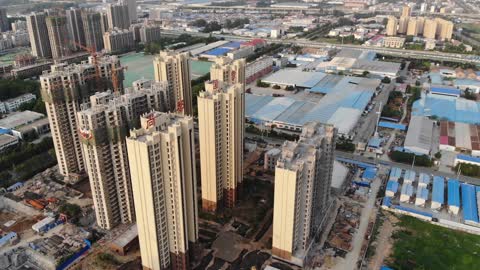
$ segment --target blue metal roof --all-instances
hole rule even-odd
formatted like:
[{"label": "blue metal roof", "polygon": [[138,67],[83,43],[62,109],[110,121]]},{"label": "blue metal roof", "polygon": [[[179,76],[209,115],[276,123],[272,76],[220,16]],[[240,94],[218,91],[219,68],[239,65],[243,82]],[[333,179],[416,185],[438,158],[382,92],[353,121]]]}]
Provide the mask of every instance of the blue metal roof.
[{"label": "blue metal roof", "polygon": [[462,198],[463,214],[465,222],[466,221],[470,221],[478,223],[479,221],[477,204],[476,197],[475,186],[469,184],[463,183],[461,184]]},{"label": "blue metal roof", "polygon": [[368,143],[368,146],[371,147],[375,148],[379,148],[382,141],[380,138],[374,138],[376,137],[372,138],[371,138]]},{"label": "blue metal roof", "polygon": [[218,48],[216,48],[209,51],[202,53],[206,55],[219,56],[224,55],[231,51],[233,49],[222,47]]},{"label": "blue metal roof", "polygon": [[422,183],[427,185],[429,184],[431,179],[430,176],[430,175],[424,173],[420,173],[419,176],[419,183]]},{"label": "blue metal roof", "polygon": [[468,161],[471,162],[480,163],[480,158],[467,155],[462,154],[458,154],[456,157],[457,159],[462,160]]},{"label": "blue metal roof", "polygon": [[374,164],[367,163],[345,158],[340,157],[336,157],[336,159],[337,161],[351,164],[355,165],[359,167],[365,168],[374,167],[376,168],[376,165]]},{"label": "blue metal roof", "polygon": [[8,187],[7,186],[7,191],[17,190],[16,189],[23,186],[23,182],[18,182],[14,184]]},{"label": "blue metal roof", "polygon": [[366,168],[362,175],[362,177],[363,179],[372,180],[376,177],[377,169],[375,168],[369,167],[367,168]]},{"label": "blue metal roof", "polygon": [[389,179],[393,179],[397,180],[399,177],[400,179],[400,177],[402,173],[402,169],[401,169],[397,167],[392,167],[390,173]]},{"label": "blue metal roof", "polygon": [[410,170],[406,170],[404,176],[404,180],[410,181],[413,182],[415,180],[416,174],[414,171]]},{"label": "blue metal roof", "polygon": [[417,190],[416,195],[417,198],[421,198],[425,200],[429,199],[428,198],[428,196],[429,192],[427,188],[423,186],[418,186]]},{"label": "blue metal roof", "polygon": [[394,270],[391,268],[386,266],[382,266],[381,265],[380,270]]},{"label": "blue metal roof", "polygon": [[459,122],[473,124],[480,124],[480,103],[470,100],[450,96],[426,94],[422,93],[422,98],[414,102],[412,109],[412,116],[435,116],[439,118],[455,122]]},{"label": "blue metal roof", "polygon": [[11,132],[11,130],[9,129],[0,128],[0,135],[6,134],[10,134]]},{"label": "blue metal roof", "polygon": [[387,187],[385,188],[389,191],[393,191],[391,192],[396,193],[398,190],[399,185],[398,182],[392,181],[388,181],[387,183]]},{"label": "blue metal roof", "polygon": [[480,87],[480,81],[471,79],[467,79],[463,78],[465,79],[455,79],[454,81],[454,85],[457,86],[471,86]]},{"label": "blue metal roof", "polygon": [[439,176],[434,176],[433,181],[432,200],[433,201],[442,204],[444,204],[445,197],[444,193],[445,185],[445,180],[443,177]]},{"label": "blue metal roof", "polygon": [[228,43],[220,47],[224,48],[228,48],[235,49],[241,48],[240,47],[243,42],[232,41]]},{"label": "blue metal roof", "polygon": [[461,91],[457,89],[447,88],[436,87],[432,87],[431,90],[432,93],[435,94],[441,94],[446,95],[459,96],[461,93]]},{"label": "blue metal roof", "polygon": [[395,123],[383,121],[381,121],[378,123],[378,127],[388,128],[392,129],[396,129],[404,131],[406,130],[406,126],[402,124]]},{"label": "blue metal roof", "polygon": [[0,247],[4,245],[9,242],[9,241],[17,236],[18,235],[14,232],[10,232],[1,238],[0,239]]},{"label": "blue metal roof", "polygon": [[391,198],[386,196],[386,197],[383,198],[383,200],[382,204],[388,207],[392,206],[391,205]]},{"label": "blue metal roof", "polygon": [[420,215],[428,217],[433,217],[433,214],[424,211],[420,211],[412,208],[399,205],[398,205],[394,208],[401,210],[408,212],[409,212]]},{"label": "blue metal roof", "polygon": [[448,205],[451,206],[455,206],[460,207],[460,183],[458,180],[454,179],[449,179],[448,182]]}]

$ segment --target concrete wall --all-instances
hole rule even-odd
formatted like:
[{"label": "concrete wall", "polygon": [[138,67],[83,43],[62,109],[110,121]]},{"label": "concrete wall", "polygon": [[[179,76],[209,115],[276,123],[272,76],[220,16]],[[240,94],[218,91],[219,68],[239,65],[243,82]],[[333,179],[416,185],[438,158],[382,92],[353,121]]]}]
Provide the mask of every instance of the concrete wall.
[{"label": "concrete wall", "polygon": [[31,216],[40,214],[41,212],[31,207],[25,205],[21,202],[17,202],[3,196],[0,196],[0,209],[5,209],[12,212],[19,212],[23,214]]}]

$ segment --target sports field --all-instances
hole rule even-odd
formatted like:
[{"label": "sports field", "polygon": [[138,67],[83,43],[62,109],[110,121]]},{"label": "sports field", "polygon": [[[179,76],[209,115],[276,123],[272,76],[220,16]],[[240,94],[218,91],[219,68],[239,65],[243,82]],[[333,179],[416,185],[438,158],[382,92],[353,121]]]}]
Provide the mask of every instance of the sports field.
[{"label": "sports field", "polygon": [[465,270],[480,269],[480,236],[466,233],[445,228],[425,222],[409,216],[402,216],[399,223],[396,224],[397,229],[393,236],[395,243],[393,248],[393,252],[386,265],[396,270],[424,269],[441,270]]}]

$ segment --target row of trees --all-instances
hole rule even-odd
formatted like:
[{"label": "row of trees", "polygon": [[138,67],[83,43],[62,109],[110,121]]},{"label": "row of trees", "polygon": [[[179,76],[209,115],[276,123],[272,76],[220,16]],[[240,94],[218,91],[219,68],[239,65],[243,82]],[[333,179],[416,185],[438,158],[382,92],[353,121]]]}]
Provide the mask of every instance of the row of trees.
[{"label": "row of trees", "polygon": [[39,92],[40,86],[37,81],[29,81],[10,79],[0,79],[0,100],[3,100],[17,97],[24,94],[31,93],[39,96],[40,90]]},{"label": "row of trees", "polygon": [[402,163],[411,164],[415,158],[415,162],[414,165],[416,166],[431,167],[433,164],[433,162],[428,155],[423,155],[419,156],[419,155],[415,156],[415,154],[411,153],[404,152],[398,151],[392,151],[390,154],[390,158],[394,161]]},{"label": "row of trees", "polygon": [[[195,44],[200,43],[204,43],[208,44],[214,42],[218,40],[217,38],[211,36],[207,37],[194,37],[188,34],[183,34],[175,38],[171,37],[162,37],[160,41],[154,42],[149,43],[145,45],[144,50],[145,54],[156,54],[168,47],[172,49],[177,49]],[[175,46],[170,47],[175,44]]]}]

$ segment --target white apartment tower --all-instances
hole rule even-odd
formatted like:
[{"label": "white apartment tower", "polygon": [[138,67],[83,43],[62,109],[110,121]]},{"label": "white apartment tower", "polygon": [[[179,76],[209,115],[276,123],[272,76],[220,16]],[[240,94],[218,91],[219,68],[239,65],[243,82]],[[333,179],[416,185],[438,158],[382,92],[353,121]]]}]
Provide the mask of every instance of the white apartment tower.
[{"label": "white apartment tower", "polygon": [[316,234],[321,227],[329,205],[329,198],[333,167],[335,143],[337,131],[332,125],[325,125],[314,122],[310,122],[304,125],[300,138],[297,142],[287,141],[282,145],[282,152],[277,163],[275,174],[274,205],[273,233],[272,242],[272,255],[303,267],[303,261]]},{"label": "white apartment tower", "polygon": [[182,53],[178,53],[171,51],[161,51],[154,59],[154,72],[156,81],[169,81],[169,94],[170,98],[168,104],[168,110],[172,112],[182,112],[186,115],[193,115],[192,95],[189,59],[189,52]]},{"label": "white apartment tower", "polygon": [[244,108],[244,84],[237,83],[229,85],[225,84],[221,81],[216,80],[214,81],[209,81],[205,83],[205,91],[200,93],[198,100],[199,134],[201,170],[202,204],[202,208],[207,211],[215,211],[222,204],[230,208],[234,206],[238,196],[239,190],[243,177],[243,154],[244,120],[245,115]]},{"label": "white apartment tower", "polygon": [[133,222],[134,218],[133,198],[125,139],[129,130],[133,128],[138,128],[141,115],[152,110],[162,110],[163,94],[167,87],[166,82],[159,87],[140,90],[136,91],[127,89],[124,95],[113,94],[109,91],[96,93],[90,97],[90,104],[83,104],[83,109],[77,114],[79,130],[85,161],[85,165],[91,187],[98,226],[104,229],[111,229],[121,223]]},{"label": "white apartment tower", "polygon": [[[63,176],[74,180],[80,178],[84,172],[84,163],[82,149],[80,143],[77,122],[77,113],[80,109],[80,104],[89,101],[89,97],[96,92],[106,91],[108,89],[112,89],[111,77],[112,73],[112,67],[118,67],[120,63],[118,58],[114,56],[106,56],[98,60],[99,66],[98,70],[99,78],[96,75],[96,69],[93,63],[93,59],[90,57],[88,62],[70,65],[63,64],[53,65],[50,72],[40,76],[41,90],[42,97],[45,102],[47,112],[49,119],[55,150],[60,172]],[[124,76],[120,73],[119,78]]]},{"label": "white apartment tower", "polygon": [[143,269],[153,270],[174,269],[189,269],[189,252],[193,243],[198,241],[198,216],[196,188],[194,125],[192,116],[184,116],[179,114],[152,112],[141,118],[141,129],[130,131],[130,136],[127,140],[127,145],[135,205],[136,220],[138,228],[141,257]]}]

